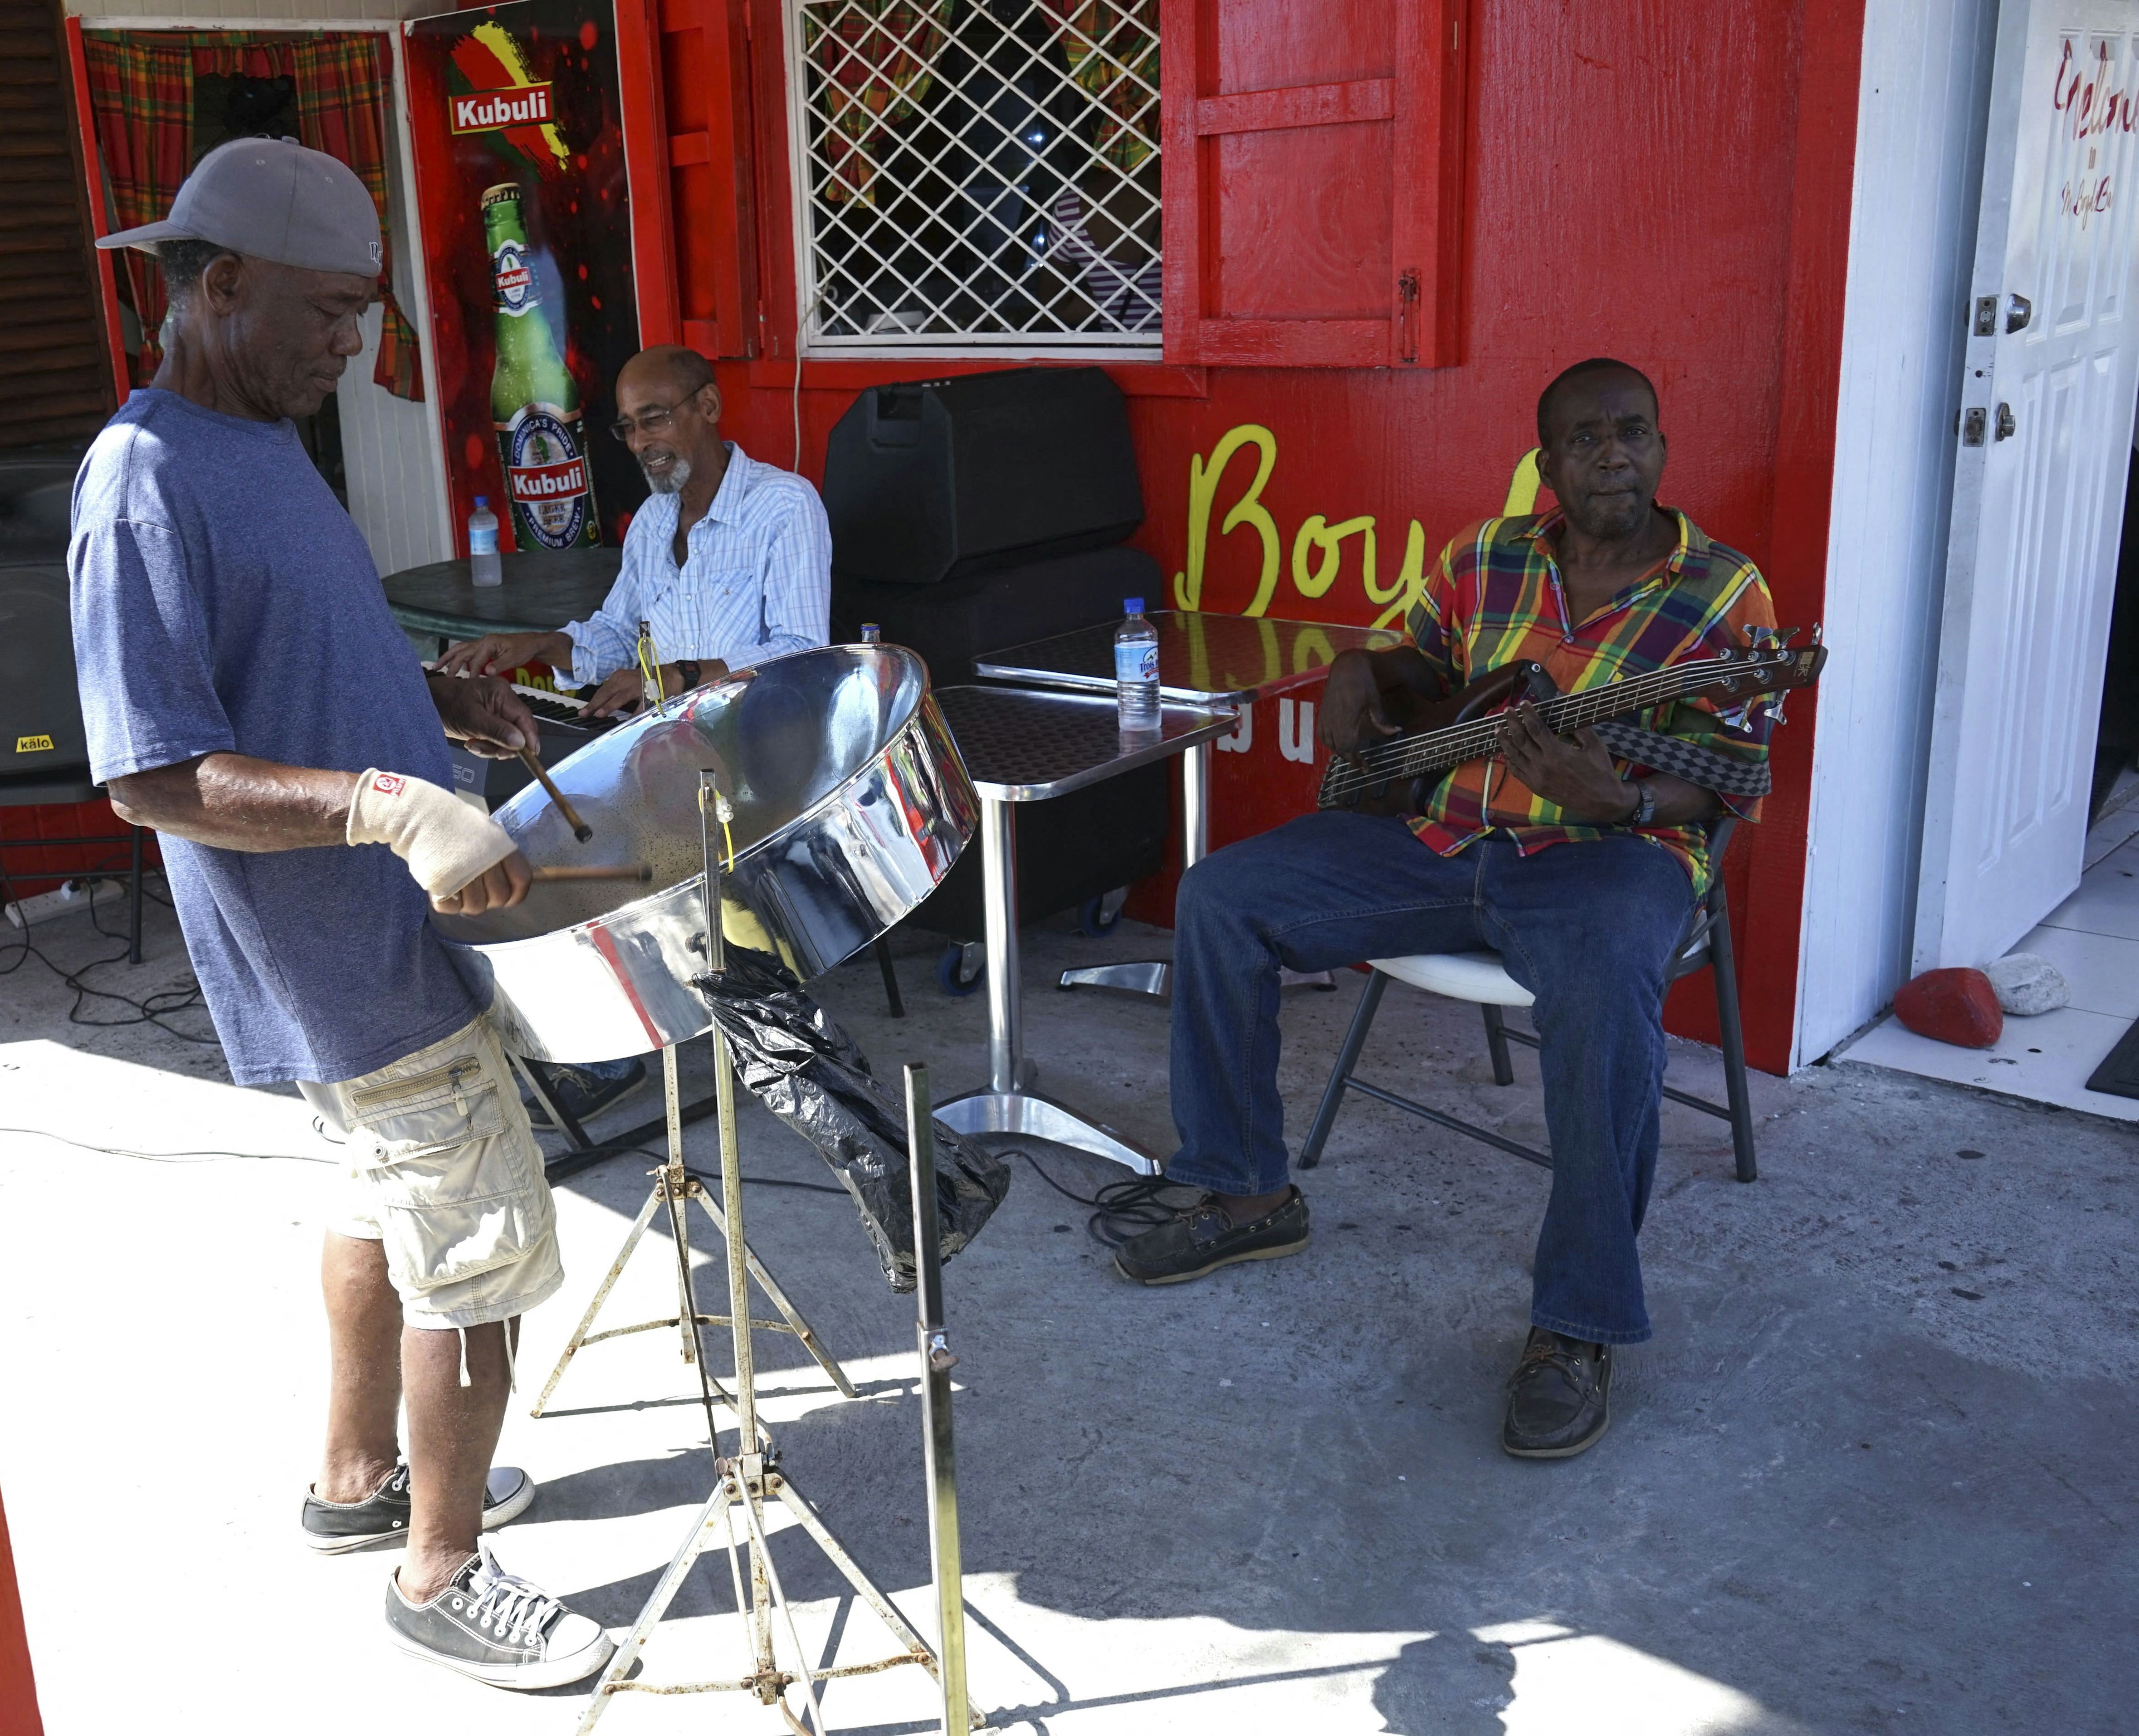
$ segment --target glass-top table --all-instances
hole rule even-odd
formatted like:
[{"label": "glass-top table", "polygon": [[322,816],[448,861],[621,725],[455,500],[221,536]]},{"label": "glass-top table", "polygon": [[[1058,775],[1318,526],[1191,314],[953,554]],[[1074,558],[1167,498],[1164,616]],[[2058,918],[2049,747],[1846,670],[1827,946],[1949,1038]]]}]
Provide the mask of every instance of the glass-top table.
[{"label": "glass-top table", "polygon": [[[1158,633],[1160,690],[1164,701],[1231,711],[1319,683],[1338,653],[1347,649],[1375,650],[1400,646],[1404,637],[1393,630],[1167,609],[1148,616]],[[1115,623],[1109,623],[990,653],[976,660],[976,672],[986,679],[1110,695],[1115,692],[1112,648]],[[1188,749],[1182,757],[1184,872],[1207,854],[1209,799],[1213,736],[1231,733],[1219,730]],[[1063,971],[1060,987],[1099,986],[1163,997],[1170,988],[1170,963],[1143,960]],[[1328,972],[1300,978],[1287,973],[1286,982],[1331,985]]]}]

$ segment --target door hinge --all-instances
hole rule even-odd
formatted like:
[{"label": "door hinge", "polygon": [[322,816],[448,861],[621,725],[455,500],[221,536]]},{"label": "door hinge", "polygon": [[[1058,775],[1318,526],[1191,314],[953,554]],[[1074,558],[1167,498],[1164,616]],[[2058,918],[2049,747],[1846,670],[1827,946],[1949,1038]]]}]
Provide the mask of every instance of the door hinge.
[{"label": "door hinge", "polygon": [[1962,416],[1960,432],[1962,445],[1981,447],[1985,443],[1988,418],[1986,409],[1978,407],[1967,409]]},{"label": "door hinge", "polygon": [[1417,308],[1420,296],[1420,281],[1417,270],[1407,269],[1400,276],[1397,285],[1399,332],[1398,346],[1400,360],[1408,363],[1417,359]]}]

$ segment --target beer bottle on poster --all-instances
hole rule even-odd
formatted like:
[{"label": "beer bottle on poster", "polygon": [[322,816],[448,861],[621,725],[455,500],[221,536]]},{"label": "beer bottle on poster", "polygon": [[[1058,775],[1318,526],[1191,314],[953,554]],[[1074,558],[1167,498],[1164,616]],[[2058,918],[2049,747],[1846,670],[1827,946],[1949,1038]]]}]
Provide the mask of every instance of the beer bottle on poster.
[{"label": "beer bottle on poster", "polygon": [[517,546],[523,550],[596,545],[600,539],[577,387],[558,350],[541,308],[516,183],[487,188],[481,201],[493,283],[497,355],[492,388],[492,412]]}]

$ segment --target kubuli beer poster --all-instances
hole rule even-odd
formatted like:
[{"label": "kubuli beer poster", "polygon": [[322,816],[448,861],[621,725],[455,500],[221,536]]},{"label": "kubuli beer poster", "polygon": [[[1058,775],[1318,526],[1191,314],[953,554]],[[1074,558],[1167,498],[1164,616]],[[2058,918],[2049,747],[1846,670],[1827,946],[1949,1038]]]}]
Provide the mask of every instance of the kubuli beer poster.
[{"label": "kubuli beer poster", "polygon": [[465,521],[477,496],[486,496],[500,521],[501,547],[529,552],[617,545],[622,521],[648,491],[627,451],[609,438],[616,372],[639,345],[613,10],[598,0],[516,0],[516,3],[444,14],[408,24],[408,82],[418,210],[432,305],[433,341],[457,547],[465,555]]}]

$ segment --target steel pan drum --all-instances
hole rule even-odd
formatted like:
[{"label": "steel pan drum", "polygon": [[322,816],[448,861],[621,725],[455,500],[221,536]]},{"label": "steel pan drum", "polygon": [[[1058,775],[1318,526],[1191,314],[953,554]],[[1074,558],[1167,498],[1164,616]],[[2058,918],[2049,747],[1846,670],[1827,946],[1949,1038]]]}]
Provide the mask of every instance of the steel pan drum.
[{"label": "steel pan drum", "polygon": [[[759,953],[805,981],[859,951],[915,907],[943,878],[976,829],[978,805],[967,774],[938,712],[920,658],[896,646],[842,646],[803,652],[766,662],[748,680],[717,682],[614,729],[551,769],[554,778],[595,834],[582,845],[538,784],[531,784],[494,814],[534,865],[650,865],[654,891],[628,880],[538,883],[520,907],[474,917],[432,918],[473,976],[490,977],[495,1015],[508,1046],[539,1060],[580,1062],[619,1059],[698,1036],[712,1021],[690,979],[707,969],[698,791],[701,767],[712,769],[734,805],[732,869],[722,855],[722,932],[725,946]],[[728,845],[714,824],[716,851]]]}]

